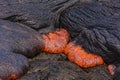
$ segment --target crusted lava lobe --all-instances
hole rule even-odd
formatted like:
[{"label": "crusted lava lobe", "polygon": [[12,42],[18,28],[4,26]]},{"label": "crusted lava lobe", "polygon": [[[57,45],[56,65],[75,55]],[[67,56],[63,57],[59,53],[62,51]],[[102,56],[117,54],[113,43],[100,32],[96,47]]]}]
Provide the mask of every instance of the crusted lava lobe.
[{"label": "crusted lava lobe", "polygon": [[33,57],[39,53],[41,52],[44,47],[44,41],[37,32],[27,27],[20,25],[19,24],[4,20],[0,20],[0,62],[1,60],[0,65],[0,79],[5,80],[13,80],[23,75],[27,72],[29,66],[28,61],[26,57]]},{"label": "crusted lava lobe", "polygon": [[119,79],[117,78],[120,73],[120,8],[118,0],[101,0],[99,1],[94,1],[82,3],[78,2],[78,3],[70,7],[62,12],[60,18],[60,27],[65,28],[70,34],[72,41],[77,45],[78,45],[84,49],[89,53],[97,54],[98,55],[102,57],[105,62],[105,63],[115,65],[116,67],[114,74],[114,79],[117,80]]}]

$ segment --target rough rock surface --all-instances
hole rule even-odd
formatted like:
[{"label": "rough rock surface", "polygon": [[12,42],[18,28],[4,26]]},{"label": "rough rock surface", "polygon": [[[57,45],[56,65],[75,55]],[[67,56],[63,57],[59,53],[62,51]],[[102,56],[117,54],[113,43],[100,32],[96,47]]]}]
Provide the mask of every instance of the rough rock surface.
[{"label": "rough rock surface", "polygon": [[[111,7],[113,9],[115,8],[115,12],[117,13],[113,15],[119,16],[120,13],[119,12],[118,10],[120,5],[115,3],[119,3],[119,0],[0,0],[0,29],[2,29],[3,30],[1,26],[2,24],[5,24],[4,29],[7,26],[9,30],[9,26],[11,26],[10,28],[11,28],[10,30],[14,30],[20,32],[21,30],[24,31],[25,30],[25,32],[27,27],[31,28],[31,29],[27,29],[27,32],[30,32],[32,34],[33,33],[36,34],[36,31],[38,31],[39,33],[47,33],[48,32],[54,30],[55,27],[59,27],[59,25],[57,23],[59,23],[59,17],[60,17],[60,13],[69,7],[75,5],[77,2],[78,4],[90,3],[95,1],[102,3],[108,7]],[[83,69],[68,61],[67,57],[64,55],[63,54],[57,54],[58,55],[48,54],[48,53],[40,53],[41,54],[36,56],[36,57],[29,60],[30,67],[28,73],[25,74],[24,76],[17,80],[112,80],[107,70],[106,65],[98,66],[97,67],[89,68],[89,69]],[[5,60],[7,63],[10,63],[10,66],[12,64],[13,65],[13,62],[17,64],[14,64],[14,66],[16,66],[16,70],[18,69],[20,69],[21,72],[21,67],[24,67],[22,64],[26,65],[28,67],[27,58],[21,55],[18,54],[11,55],[10,53],[8,54],[7,52],[6,55],[5,55],[2,53],[2,50],[3,50],[4,54],[6,50],[9,51],[9,49],[14,48],[14,47],[8,48],[8,46],[7,45],[11,45],[12,46],[13,44],[6,41],[4,41],[7,38],[9,40],[9,39],[14,39],[13,43],[15,41],[20,38],[20,41],[23,36],[25,39],[28,39],[28,37],[25,36],[25,35],[19,35],[19,33],[18,34],[20,37],[19,38],[15,37],[17,34],[14,33],[15,36],[13,36],[12,33],[11,36],[7,36],[6,32],[4,31],[0,31],[0,35],[2,35],[3,37],[0,36],[0,47],[2,50],[0,50],[1,51],[0,60],[3,61],[3,63],[0,63],[2,65],[4,63]],[[30,45],[29,46],[24,46],[25,48],[23,51],[25,50],[25,53],[27,50],[29,48],[31,50],[32,49]],[[14,60],[18,60],[21,64],[19,64],[15,61]],[[31,45],[37,44],[36,43],[32,43],[30,41]],[[18,58],[13,56],[19,56],[21,59]],[[19,28],[16,28],[16,26],[21,26]],[[33,51],[30,51],[31,53],[35,53]],[[4,57],[7,58],[6,60],[4,59]],[[6,35],[7,37],[3,36],[3,35]],[[20,68],[19,67],[18,65],[21,65]],[[0,70],[3,70],[3,68],[1,69]],[[99,14],[98,17],[100,17]],[[31,56],[28,56],[28,57],[31,57]],[[25,63],[22,63],[22,62],[25,62]],[[80,1],[79,3],[78,1]],[[113,1],[112,3],[111,1]],[[33,31],[32,29],[34,29]],[[32,47],[34,47],[33,45]],[[14,60],[12,60],[13,58]],[[5,74],[7,74],[7,72]],[[12,32],[12,31],[9,31]],[[1,45],[2,42],[2,45]],[[26,69],[26,68],[23,68]],[[73,35],[74,36],[74,34]],[[12,36],[12,38],[11,37]]]},{"label": "rough rock surface", "polygon": [[34,29],[38,31],[40,30],[40,34],[41,33],[49,32],[49,31],[54,29],[55,20],[57,20],[59,16],[58,14],[60,14],[63,10],[79,1],[80,0],[0,0],[0,19],[8,20],[13,22],[17,22],[21,24],[25,25]]},{"label": "rough rock surface", "polygon": [[65,10],[61,13],[60,22],[60,26],[63,28],[67,29],[71,35],[72,41],[77,45],[81,46],[86,51],[90,53],[96,54],[102,56],[102,57],[104,61],[107,65],[112,65],[116,67],[112,72],[114,73],[114,79],[116,80],[120,79],[120,77],[118,76],[119,78],[116,76],[120,74],[120,4],[119,0],[96,0],[98,1],[94,1],[83,3],[78,3],[72,6]]},{"label": "rough rock surface", "polygon": [[29,72],[24,76],[17,80],[112,80],[106,68],[106,65],[97,66],[92,68],[87,69],[83,69],[76,65],[68,61],[65,55],[63,54],[53,54],[45,53],[41,53],[41,54],[34,58],[29,60],[30,61],[30,65]]}]

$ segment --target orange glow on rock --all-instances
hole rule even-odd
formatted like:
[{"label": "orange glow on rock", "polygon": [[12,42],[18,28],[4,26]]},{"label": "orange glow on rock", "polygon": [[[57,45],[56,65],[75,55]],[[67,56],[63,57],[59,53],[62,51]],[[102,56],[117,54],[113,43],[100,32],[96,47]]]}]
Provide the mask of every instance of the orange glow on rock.
[{"label": "orange glow on rock", "polygon": [[15,80],[21,76],[22,75],[12,74],[10,76],[4,79],[1,80]]},{"label": "orange glow on rock", "polygon": [[17,75],[16,74],[12,74],[10,77],[10,80],[13,80],[17,79]]},{"label": "orange glow on rock", "polygon": [[114,73],[116,66],[111,64],[109,65],[108,66],[108,70],[110,74],[110,75],[114,75]]},{"label": "orange glow on rock", "polygon": [[69,36],[68,32],[64,29],[59,29],[61,30],[57,30],[57,31],[46,34],[43,34],[42,36],[44,40],[45,44],[45,47],[43,51],[51,53],[59,53],[63,52],[63,51],[65,47],[68,42],[69,38]]},{"label": "orange glow on rock", "polygon": [[78,46],[71,42],[71,43],[68,44],[65,49],[64,52],[68,57],[68,58],[71,62],[75,63],[81,67],[83,68],[87,68],[95,66],[100,65],[104,63],[103,59],[99,56],[94,54],[88,53],[82,48],[79,46]]},{"label": "orange glow on rock", "polygon": [[78,65],[83,68],[87,68],[103,64],[104,62],[102,58],[102,57],[99,56],[91,53],[86,52],[84,49],[79,46],[76,45],[72,42],[68,43],[69,39],[69,35],[67,31],[64,29],[59,29],[61,30],[57,30],[57,31],[46,34],[43,34],[42,37],[44,39],[45,45],[45,49],[44,47],[43,51],[51,53],[59,53],[64,52],[64,54],[66,54],[69,60],[74,63]]}]

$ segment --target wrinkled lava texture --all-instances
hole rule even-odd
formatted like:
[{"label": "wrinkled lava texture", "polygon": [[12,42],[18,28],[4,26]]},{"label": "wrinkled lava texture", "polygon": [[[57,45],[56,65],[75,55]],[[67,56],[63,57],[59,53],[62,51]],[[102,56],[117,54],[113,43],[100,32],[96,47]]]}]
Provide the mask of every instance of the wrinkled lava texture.
[{"label": "wrinkled lava texture", "polygon": [[[0,62],[0,80],[14,80],[18,77],[18,80],[112,80],[111,76],[114,80],[120,80],[120,75],[119,77],[120,71],[120,4],[119,0],[0,0]],[[113,73],[112,76],[108,73]],[[92,66],[94,68],[88,68]],[[109,70],[107,70],[107,65]],[[47,54],[52,53],[54,54]],[[89,69],[82,69],[87,68]]]}]

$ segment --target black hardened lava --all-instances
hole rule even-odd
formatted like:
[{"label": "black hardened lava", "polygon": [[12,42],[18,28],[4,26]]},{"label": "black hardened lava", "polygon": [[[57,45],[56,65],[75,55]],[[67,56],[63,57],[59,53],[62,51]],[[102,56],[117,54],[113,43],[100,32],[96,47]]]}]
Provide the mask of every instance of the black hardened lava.
[{"label": "black hardened lava", "polygon": [[[119,77],[120,71],[120,4],[119,0],[21,0],[0,0],[0,62],[0,79],[5,80],[15,80],[15,79],[20,77],[25,74],[28,70],[29,69],[28,58],[34,57],[34,56],[43,51],[54,53],[61,53],[61,52],[65,53],[70,61],[75,63],[81,67],[86,68],[98,65],[103,64],[103,60],[108,66],[109,71],[113,75],[114,79],[115,80],[120,80],[120,75]],[[55,28],[60,28],[58,29]],[[88,53],[93,53],[91,54]]]},{"label": "black hardened lava", "polygon": [[82,46],[87,52],[95,54],[102,56],[103,60],[108,64],[108,68],[110,72],[114,77],[115,80],[120,80],[120,76],[118,76],[120,73],[120,7],[119,3],[120,4],[119,0],[99,0],[101,1],[96,1],[82,4],[80,3],[75,4],[75,5],[70,7],[62,12],[60,19],[60,25],[61,27],[66,29],[69,32],[73,42],[77,45]]}]

